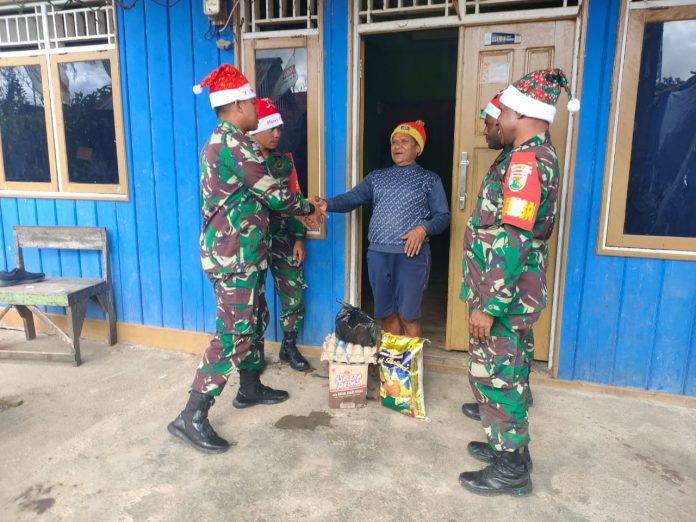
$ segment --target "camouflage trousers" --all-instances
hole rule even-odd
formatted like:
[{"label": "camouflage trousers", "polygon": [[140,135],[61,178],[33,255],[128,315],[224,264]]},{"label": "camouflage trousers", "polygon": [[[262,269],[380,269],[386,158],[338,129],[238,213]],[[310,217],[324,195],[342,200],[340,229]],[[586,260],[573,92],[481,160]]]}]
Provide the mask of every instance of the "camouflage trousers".
[{"label": "camouflage trousers", "polygon": [[197,370],[191,390],[215,396],[221,393],[233,369],[256,370],[264,366],[264,335],[269,319],[269,315],[265,298],[265,285],[266,269],[249,273],[226,275],[221,278],[211,277],[217,306],[216,332],[204,354]]},{"label": "camouflage trousers", "polygon": [[527,403],[529,375],[534,353],[534,344],[532,328],[540,313],[495,317],[491,332],[491,338],[479,341],[470,338],[469,353],[469,381],[479,407],[483,427],[490,445],[498,451],[513,451],[528,444],[530,440],[527,410]]},{"label": "camouflage trousers", "polygon": [[293,258],[293,248],[295,240],[287,233],[280,232],[271,237],[270,259],[270,267],[281,306],[280,322],[283,332],[300,332],[304,321],[305,309],[303,293],[306,286],[302,267],[295,264]]}]

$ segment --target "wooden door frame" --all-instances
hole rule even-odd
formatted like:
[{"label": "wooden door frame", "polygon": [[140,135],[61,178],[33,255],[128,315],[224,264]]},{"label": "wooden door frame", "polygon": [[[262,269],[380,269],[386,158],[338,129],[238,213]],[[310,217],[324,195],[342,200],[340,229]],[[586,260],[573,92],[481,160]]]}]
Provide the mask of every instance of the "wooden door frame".
[{"label": "wooden door frame", "polygon": [[[348,2],[348,68],[351,77],[348,88],[347,121],[347,163],[346,190],[352,188],[360,181],[362,174],[362,139],[364,95],[362,91],[364,54],[364,35],[458,27],[460,31],[458,57],[463,53],[463,32],[466,27],[499,23],[519,23],[537,21],[575,20],[574,48],[572,60],[571,86],[573,93],[578,93],[582,85],[582,64],[580,60],[580,51],[584,46],[586,35],[588,1],[583,1],[580,8],[563,8],[479,15],[467,15],[454,22],[451,18],[413,20],[406,22],[388,22],[377,24],[358,24],[359,2]],[[553,370],[554,378],[557,373],[558,352],[557,348],[563,299],[564,283],[563,273],[566,267],[567,246],[564,241],[569,231],[570,201],[568,195],[572,193],[573,178],[569,167],[575,163],[578,120],[572,113],[568,119],[565,160],[561,182],[565,188],[560,199],[558,230],[558,244],[554,277],[554,294],[552,309],[548,368]],[[360,304],[360,277],[362,270],[361,239],[362,222],[358,211],[353,211],[346,220],[346,258],[345,290],[346,300],[355,304]],[[457,61],[457,71],[456,102],[453,173],[457,166],[460,120],[461,74],[462,60]]]}]

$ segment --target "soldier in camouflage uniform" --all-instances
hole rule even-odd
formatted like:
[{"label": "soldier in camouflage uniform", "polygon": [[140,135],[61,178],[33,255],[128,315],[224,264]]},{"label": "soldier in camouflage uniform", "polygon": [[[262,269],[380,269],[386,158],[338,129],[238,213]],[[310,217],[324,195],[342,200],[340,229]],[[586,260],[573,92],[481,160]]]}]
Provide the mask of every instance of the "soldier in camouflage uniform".
[{"label": "soldier in camouflage uniform", "polygon": [[307,216],[315,213],[315,207],[299,195],[283,189],[267,171],[262,154],[244,133],[257,127],[258,118],[255,103],[255,93],[244,76],[232,66],[224,64],[210,74],[193,92],[199,93],[203,86],[210,86],[210,101],[218,116],[218,123],[201,154],[201,206],[203,222],[200,246],[203,269],[213,285],[217,306],[216,332],[204,354],[195,375],[187,405],[177,418],[167,426],[170,433],[203,452],[218,453],[228,450],[230,444],[215,433],[206,417],[215,397],[221,393],[232,370],[236,368],[240,375],[240,387],[233,404],[238,408],[282,402],[288,398],[287,392],[266,387],[260,381],[259,375],[264,363],[263,338],[268,319],[264,288],[269,241],[269,219],[271,211]]},{"label": "soldier in camouflage uniform", "polygon": [[[305,256],[305,228],[297,219],[274,212],[271,216],[270,227],[271,244],[270,251],[270,268],[281,304],[280,320],[283,332],[283,338],[279,354],[281,361],[288,362],[293,369],[304,372],[310,368],[309,363],[297,349],[296,340],[304,320],[304,290],[306,286],[302,266]],[[275,152],[281,138],[283,122],[277,107],[268,97],[255,101],[260,120],[257,129],[248,133],[259,147],[265,159],[268,170],[283,189],[299,193],[301,192],[291,157]]]},{"label": "soldier in camouflage uniform", "polygon": [[[533,356],[532,328],[547,302],[546,273],[548,262],[548,242],[556,219],[559,170],[556,154],[547,130],[555,115],[555,104],[562,88],[568,89],[568,80],[559,68],[532,72],[504,90],[500,99],[501,111],[498,121],[501,144],[511,150],[496,159],[482,183],[475,209],[469,221],[464,240],[463,281],[460,297],[469,304],[469,369],[471,386],[479,407],[481,420],[488,442],[471,442],[467,448],[474,458],[491,463],[484,470],[460,474],[460,485],[475,493],[525,495],[532,491],[526,394],[530,360]],[[570,100],[569,110],[580,108],[577,100]]]},{"label": "soldier in camouflage uniform", "polygon": [[[483,118],[484,128],[483,133],[489,149],[502,151],[493,163],[499,165],[509,156],[511,148],[503,146],[499,133],[498,119],[501,113],[500,97],[503,91],[499,91],[481,112],[481,118]],[[475,420],[480,420],[479,406],[477,402],[472,403],[466,403],[462,405],[462,411],[466,416]],[[528,345],[526,352],[525,363],[530,372],[533,360],[533,342],[530,330]],[[530,387],[528,380],[526,384],[527,388],[526,397],[528,407],[532,406],[533,401]]]}]

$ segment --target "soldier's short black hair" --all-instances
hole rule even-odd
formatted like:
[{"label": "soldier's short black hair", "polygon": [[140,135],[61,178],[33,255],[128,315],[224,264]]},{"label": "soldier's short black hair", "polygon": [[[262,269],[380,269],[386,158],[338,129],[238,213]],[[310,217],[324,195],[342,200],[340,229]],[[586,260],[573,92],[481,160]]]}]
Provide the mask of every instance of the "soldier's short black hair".
[{"label": "soldier's short black hair", "polygon": [[219,117],[221,113],[225,112],[228,109],[236,102],[231,102],[231,103],[220,106],[214,108],[217,117],[218,116]]}]

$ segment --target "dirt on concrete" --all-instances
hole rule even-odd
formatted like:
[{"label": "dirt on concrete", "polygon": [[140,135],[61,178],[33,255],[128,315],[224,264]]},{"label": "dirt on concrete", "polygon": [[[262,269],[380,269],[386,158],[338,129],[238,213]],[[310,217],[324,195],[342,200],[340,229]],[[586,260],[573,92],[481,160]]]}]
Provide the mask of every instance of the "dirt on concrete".
[{"label": "dirt on concrete", "polygon": [[[533,381],[535,402],[531,417],[534,492],[530,497],[480,497],[463,490],[456,480],[460,472],[484,467],[466,453],[469,440],[485,440],[480,424],[462,416],[460,406],[472,397],[465,376],[426,372],[424,382],[429,421],[415,420],[380,406],[374,399],[360,410],[329,410],[327,365],[312,359],[316,371],[302,374],[272,360],[263,376],[263,383],[290,391],[289,402],[238,410],[231,406],[238,385],[236,374],[211,410],[210,419],[218,433],[236,445],[222,455],[201,454],[171,436],[165,428],[185,403],[198,357],[141,346],[108,345],[84,340],[82,367],[59,363],[0,361],[0,512],[0,520],[101,521],[335,520],[339,521],[444,520],[584,520],[601,521],[696,520],[696,409],[653,401],[582,392]],[[25,343],[22,332],[0,331],[0,348]],[[41,336],[30,345],[43,349],[60,342],[56,337]],[[375,398],[378,383],[372,381],[367,396]]]}]

